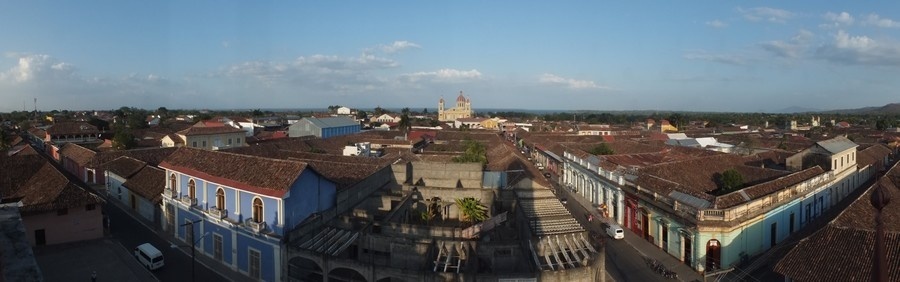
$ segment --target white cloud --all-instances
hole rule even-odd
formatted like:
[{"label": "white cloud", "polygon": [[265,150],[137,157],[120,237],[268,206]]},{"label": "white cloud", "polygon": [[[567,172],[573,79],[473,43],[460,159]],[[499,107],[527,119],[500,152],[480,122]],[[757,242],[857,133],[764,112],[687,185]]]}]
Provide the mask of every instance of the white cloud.
[{"label": "white cloud", "polygon": [[789,58],[797,58],[801,56],[803,51],[807,49],[810,41],[813,37],[813,33],[806,30],[800,30],[797,34],[788,41],[772,41],[761,44],[762,48],[778,56]]},{"label": "white cloud", "polygon": [[743,56],[731,54],[714,54],[703,51],[695,52],[684,54],[683,56],[685,59],[694,60],[702,60],[720,63],[724,64],[737,65],[742,65],[746,63],[746,61]]},{"label": "white cloud", "polygon": [[878,15],[873,13],[868,15],[863,22],[866,25],[870,25],[885,28],[900,28],[900,22],[896,21],[886,18],[882,18]]},{"label": "white cloud", "polygon": [[714,20],[705,22],[706,25],[715,28],[724,28],[728,26],[728,24],[724,22],[717,19]]},{"label": "white cloud", "polygon": [[842,12],[838,14],[832,12],[828,12],[822,16],[827,20],[833,22],[835,26],[842,25],[848,26],[854,24],[854,18],[850,14],[846,12]]},{"label": "white cloud", "polygon": [[388,54],[396,53],[408,49],[418,49],[422,47],[415,43],[407,41],[395,41],[389,45],[379,45],[378,48],[381,51]]},{"label": "white cloud", "polygon": [[[362,54],[357,57],[348,57],[318,54],[310,56],[302,56],[290,61],[251,61],[226,67],[213,76],[224,76],[240,82],[259,83],[264,87],[277,88],[300,88],[322,92],[333,91],[348,92],[372,90],[384,84],[384,80],[374,74],[374,72],[398,67],[399,63],[393,60],[369,54]],[[250,88],[255,87],[244,85]]]},{"label": "white cloud", "polygon": [[6,81],[16,83],[22,83],[38,81],[45,79],[56,79],[67,78],[73,75],[74,71],[74,67],[70,64],[58,60],[48,55],[42,54],[28,54],[8,53],[7,56],[17,56],[18,60],[17,64],[5,72],[0,72],[0,81]]},{"label": "white cloud", "polygon": [[440,69],[440,70],[428,72],[419,72],[404,74],[400,75],[400,80],[413,83],[421,81],[442,82],[458,82],[478,80],[482,79],[482,74],[476,69],[465,71],[466,70],[446,69]]},{"label": "white cloud", "polygon": [[587,80],[578,80],[570,78],[566,78],[553,74],[547,73],[543,73],[539,78],[539,83],[549,84],[562,85],[568,88],[576,90],[587,89],[611,89],[609,86],[599,85],[593,81]]},{"label": "white cloud", "polygon": [[843,30],[839,30],[835,36],[833,42],[827,44],[817,49],[816,54],[818,58],[837,63],[852,65],[877,65],[900,66],[900,46],[897,42],[877,41],[866,36],[852,36]]},{"label": "white cloud", "polygon": [[767,7],[760,7],[744,9],[739,7],[737,10],[745,19],[752,21],[763,21],[763,20],[776,23],[783,23],[792,18],[795,14],[789,11],[785,10]]}]

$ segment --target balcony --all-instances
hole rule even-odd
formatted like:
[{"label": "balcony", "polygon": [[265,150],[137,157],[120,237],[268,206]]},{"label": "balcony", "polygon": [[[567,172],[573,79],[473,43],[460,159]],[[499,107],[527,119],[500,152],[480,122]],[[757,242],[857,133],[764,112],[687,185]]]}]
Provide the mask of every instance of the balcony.
[{"label": "balcony", "polygon": [[189,206],[195,206],[197,203],[197,199],[195,198],[191,198],[187,196],[183,196],[180,200],[184,205]]},{"label": "balcony", "polygon": [[221,210],[216,208],[212,208],[208,210],[209,215],[217,219],[221,219],[226,217],[227,215],[227,211],[225,210]]},{"label": "balcony", "polygon": [[167,197],[173,199],[177,198],[178,194],[175,190],[171,189],[165,189],[163,193],[165,197]]},{"label": "balcony", "polygon": [[249,219],[245,221],[246,226],[250,229],[256,232],[261,232],[267,229],[267,226],[265,222],[256,222],[252,220],[254,219]]}]

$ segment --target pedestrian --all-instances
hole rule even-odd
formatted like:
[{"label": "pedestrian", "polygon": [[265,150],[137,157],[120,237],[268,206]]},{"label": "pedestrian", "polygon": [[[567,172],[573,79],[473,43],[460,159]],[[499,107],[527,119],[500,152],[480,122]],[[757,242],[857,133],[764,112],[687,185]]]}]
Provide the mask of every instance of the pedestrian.
[{"label": "pedestrian", "polygon": [[96,271],[93,271],[91,276],[91,280],[92,282],[96,282],[97,280],[97,275]]},{"label": "pedestrian", "polygon": [[591,222],[592,222],[593,216],[591,213],[588,218],[588,221]]}]

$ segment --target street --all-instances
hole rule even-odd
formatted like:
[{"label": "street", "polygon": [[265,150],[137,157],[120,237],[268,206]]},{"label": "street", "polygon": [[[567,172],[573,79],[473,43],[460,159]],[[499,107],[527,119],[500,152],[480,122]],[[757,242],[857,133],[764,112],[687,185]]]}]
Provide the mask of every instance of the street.
[{"label": "street", "polygon": [[[112,203],[107,203],[104,208],[110,219],[110,233],[112,239],[131,251],[138,245],[149,242],[162,252],[165,260],[165,266],[152,272],[160,281],[191,281],[191,268],[190,245],[182,246],[180,250],[171,248],[171,244],[146,227],[120,209],[120,207]],[[229,281],[198,262],[195,267],[196,275],[195,281]],[[198,249],[197,256],[202,256]]]},{"label": "street", "polygon": [[[616,281],[671,281],[650,269],[643,257],[647,256],[662,262],[668,269],[678,272],[678,280],[687,281],[698,280],[701,276],[661,250],[640,239],[635,243],[642,244],[639,248],[629,242],[638,236],[629,230],[625,230],[626,239],[615,240],[606,235],[604,224],[604,220],[613,220],[602,218],[589,201],[561,186],[558,182],[557,176],[552,175],[550,179],[552,189],[560,199],[566,199],[565,206],[573,216],[588,230],[602,236],[605,240],[606,262],[606,269],[610,277]],[[589,223],[588,214],[593,214],[593,220]]]}]

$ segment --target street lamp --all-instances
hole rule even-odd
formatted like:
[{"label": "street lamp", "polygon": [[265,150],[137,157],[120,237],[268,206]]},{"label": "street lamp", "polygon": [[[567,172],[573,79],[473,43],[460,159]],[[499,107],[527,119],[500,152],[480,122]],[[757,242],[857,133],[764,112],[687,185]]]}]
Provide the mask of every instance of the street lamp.
[{"label": "street lamp", "polygon": [[[195,247],[196,243],[203,239],[206,236],[210,234],[210,232],[207,232],[195,240],[193,240],[194,230],[193,225],[203,220],[201,219],[189,222],[179,225],[183,227],[189,225],[191,226],[192,239],[191,242],[191,257],[192,261],[191,270],[191,281],[196,281],[195,276],[195,267],[196,263],[195,254]],[[170,247],[174,249],[180,246],[173,244]]]}]

